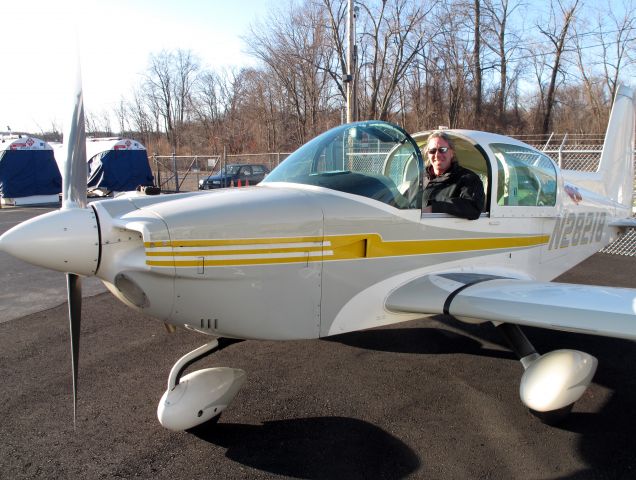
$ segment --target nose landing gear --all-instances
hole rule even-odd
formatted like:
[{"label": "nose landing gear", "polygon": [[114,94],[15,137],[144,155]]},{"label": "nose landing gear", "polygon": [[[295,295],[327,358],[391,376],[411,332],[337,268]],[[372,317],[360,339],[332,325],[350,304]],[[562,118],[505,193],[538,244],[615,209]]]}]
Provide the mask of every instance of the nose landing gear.
[{"label": "nose landing gear", "polygon": [[217,417],[223,412],[232,401],[245,381],[246,375],[243,370],[225,367],[208,368],[192,372],[182,377],[183,373],[188,366],[201,359],[234,343],[242,341],[233,339],[219,338],[190,352],[179,359],[172,368],[169,377],[167,390],[163,395],[158,405],[157,414],[159,421],[164,427],[174,431],[187,430]]}]

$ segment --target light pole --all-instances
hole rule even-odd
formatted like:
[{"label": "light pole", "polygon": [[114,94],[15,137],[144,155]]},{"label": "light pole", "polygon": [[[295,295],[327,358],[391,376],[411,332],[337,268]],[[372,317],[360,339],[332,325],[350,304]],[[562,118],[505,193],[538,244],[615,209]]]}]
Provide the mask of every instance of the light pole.
[{"label": "light pole", "polygon": [[356,81],[356,73],[357,47],[355,43],[355,35],[356,19],[358,7],[354,7],[354,0],[348,0],[348,37],[347,60],[347,73],[345,79],[347,86],[347,97],[346,101],[347,107],[347,123],[357,120]]}]

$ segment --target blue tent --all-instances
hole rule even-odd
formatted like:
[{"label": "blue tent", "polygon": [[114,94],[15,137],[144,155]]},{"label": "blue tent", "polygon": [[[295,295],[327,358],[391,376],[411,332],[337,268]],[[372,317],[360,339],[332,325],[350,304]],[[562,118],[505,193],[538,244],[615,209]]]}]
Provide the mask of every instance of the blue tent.
[{"label": "blue tent", "polygon": [[0,138],[0,192],[3,198],[14,198],[49,195],[58,195],[62,189],[62,179],[54,157],[53,149],[46,141],[27,136]]},{"label": "blue tent", "polygon": [[135,190],[137,186],[152,186],[154,180],[148,160],[146,149],[137,141],[126,139],[87,139],[88,181],[88,190],[100,190],[105,192],[124,191],[130,191]]}]

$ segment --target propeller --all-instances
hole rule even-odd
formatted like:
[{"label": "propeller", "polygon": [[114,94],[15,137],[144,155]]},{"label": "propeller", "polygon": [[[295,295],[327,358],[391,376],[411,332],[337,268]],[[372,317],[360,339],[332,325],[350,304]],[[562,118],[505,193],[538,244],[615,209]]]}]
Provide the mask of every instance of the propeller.
[{"label": "propeller", "polygon": [[86,144],[85,123],[81,70],[78,53],[74,78],[74,87],[72,91],[73,108],[65,124],[64,136],[65,154],[65,160],[62,173],[62,209],[85,208],[87,204],[86,184],[87,178]]},{"label": "propeller", "polygon": [[[81,209],[86,208],[87,202],[86,186],[87,172],[86,149],[86,141],[81,70],[78,51],[77,58],[73,92],[72,90],[73,108],[65,124],[64,141],[66,153],[62,175],[62,210]],[[82,301],[81,277],[74,273],[66,273],[71,350],[73,385],[73,412],[74,426],[76,421],[78,382],[79,351]]]},{"label": "propeller", "polygon": [[67,283],[67,291],[70,333],[71,343],[72,370],[73,382],[73,410],[74,426],[76,421],[77,401],[78,364],[79,358],[80,326],[81,322],[82,293],[81,288],[81,278],[78,274],[66,273]]},{"label": "propeller", "polygon": [[62,176],[62,205],[60,210],[49,212],[16,225],[0,236],[0,250],[34,265],[66,273],[67,283],[73,383],[74,425],[76,418],[78,369],[82,298],[80,275],[95,275],[99,267],[101,252],[99,225],[95,211],[87,206],[86,184],[87,170],[83,98],[79,56],[78,51],[73,81],[69,83],[72,88],[72,110],[65,123],[64,139],[65,157],[60,168]]}]

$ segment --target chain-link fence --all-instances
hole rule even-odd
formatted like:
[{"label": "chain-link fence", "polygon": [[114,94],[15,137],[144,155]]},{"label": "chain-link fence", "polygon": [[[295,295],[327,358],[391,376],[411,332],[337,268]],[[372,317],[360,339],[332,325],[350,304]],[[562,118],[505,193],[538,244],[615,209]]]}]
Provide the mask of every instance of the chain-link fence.
[{"label": "chain-link fence", "polygon": [[604,139],[603,135],[573,134],[553,134],[547,135],[519,135],[516,138],[542,151],[551,157],[561,168],[565,169],[585,171],[595,171],[597,170]]},{"label": "chain-link fence", "polygon": [[266,153],[262,154],[220,155],[217,154],[187,156],[169,155],[171,156],[153,155],[149,157],[156,185],[160,187],[163,192],[181,192],[194,191],[198,189],[199,181],[217,173],[229,165],[236,164],[252,164],[263,165],[270,171],[288,156],[288,153]]},{"label": "chain-link fence", "polygon": [[636,256],[636,229],[630,228],[616,240],[601,250],[602,253],[606,253],[618,255],[631,256]]}]

